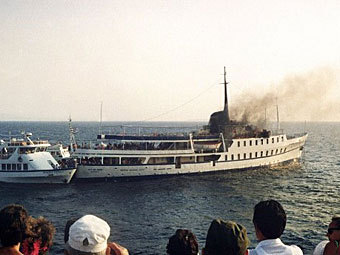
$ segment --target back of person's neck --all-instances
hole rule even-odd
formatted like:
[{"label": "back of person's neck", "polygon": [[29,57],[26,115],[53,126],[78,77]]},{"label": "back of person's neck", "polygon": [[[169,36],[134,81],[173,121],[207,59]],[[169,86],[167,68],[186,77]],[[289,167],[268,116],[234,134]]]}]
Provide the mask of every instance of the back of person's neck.
[{"label": "back of person's neck", "polygon": [[24,255],[19,251],[20,245],[20,243],[19,243],[16,245],[5,247],[0,247],[0,255]]},{"label": "back of person's neck", "polygon": [[256,236],[258,241],[260,242],[261,241],[269,239],[267,238],[266,238],[258,228],[255,228],[256,232]]}]

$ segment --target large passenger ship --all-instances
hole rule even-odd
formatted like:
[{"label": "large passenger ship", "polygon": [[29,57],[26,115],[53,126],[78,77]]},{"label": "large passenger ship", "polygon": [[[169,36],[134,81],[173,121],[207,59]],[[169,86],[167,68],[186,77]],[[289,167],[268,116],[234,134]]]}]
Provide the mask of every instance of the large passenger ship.
[{"label": "large passenger ship", "polygon": [[229,116],[227,90],[226,73],[224,69],[224,110],[211,114],[209,124],[201,130],[185,134],[159,134],[155,135],[147,134],[118,134],[112,133],[108,134],[102,133],[97,136],[97,144],[71,145],[72,156],[76,158],[78,163],[76,178],[81,179],[107,178],[134,177],[185,174],[202,173],[238,169],[249,169],[261,167],[275,166],[300,159],[307,136],[306,132],[300,135],[290,136],[279,132],[273,133],[263,129],[261,130],[249,124],[230,120]]}]

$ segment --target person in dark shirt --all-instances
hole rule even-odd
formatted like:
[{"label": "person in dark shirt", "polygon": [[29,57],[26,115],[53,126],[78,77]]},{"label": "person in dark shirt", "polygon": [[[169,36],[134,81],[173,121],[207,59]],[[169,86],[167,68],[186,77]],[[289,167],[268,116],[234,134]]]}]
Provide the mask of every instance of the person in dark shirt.
[{"label": "person in dark shirt", "polygon": [[196,237],[190,230],[184,229],[177,229],[175,234],[169,238],[169,240],[166,248],[167,252],[168,255],[197,255],[199,251],[198,246],[197,238]]}]

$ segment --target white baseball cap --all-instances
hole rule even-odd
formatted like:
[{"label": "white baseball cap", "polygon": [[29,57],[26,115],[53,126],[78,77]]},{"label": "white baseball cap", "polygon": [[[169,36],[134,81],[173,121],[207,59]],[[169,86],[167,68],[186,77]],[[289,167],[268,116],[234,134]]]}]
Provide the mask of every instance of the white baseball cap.
[{"label": "white baseball cap", "polygon": [[72,224],[69,231],[69,238],[68,243],[70,247],[74,249],[79,251],[93,253],[97,253],[107,249],[107,241],[110,235],[110,226],[103,220],[93,215],[85,215]]}]

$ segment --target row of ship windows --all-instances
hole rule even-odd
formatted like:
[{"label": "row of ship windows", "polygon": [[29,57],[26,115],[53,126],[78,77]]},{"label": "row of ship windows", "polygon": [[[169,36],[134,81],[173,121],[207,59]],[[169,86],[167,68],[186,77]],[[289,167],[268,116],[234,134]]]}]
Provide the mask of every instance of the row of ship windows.
[{"label": "row of ship windows", "polygon": [[[268,151],[267,150],[264,154],[264,151],[252,153],[249,153],[249,159],[253,158],[253,154],[254,156],[254,158],[268,156],[276,155],[277,154],[286,152],[286,148],[281,148],[279,151],[279,149]],[[231,153],[231,157],[228,159],[228,157],[226,154],[225,159],[226,161],[229,160],[240,160],[241,158],[241,154],[237,154],[237,157],[237,158],[235,157],[236,155],[232,154]],[[242,159],[247,159],[247,153],[244,153]]]},{"label": "row of ship windows", "polygon": [[[260,144],[263,145],[265,143],[264,140],[266,140],[266,145],[267,144],[269,144],[270,139],[268,138],[264,139],[256,139],[254,142],[254,143],[256,147],[259,143],[260,140]],[[253,144],[253,140],[249,140],[249,146],[252,146]],[[241,141],[238,141],[237,144],[238,147],[242,146],[241,145]],[[247,145],[247,141],[244,141],[243,144],[244,147],[248,146]],[[277,143],[281,142],[280,141],[280,137],[277,137]],[[282,136],[281,135],[281,139],[282,143],[284,141],[284,137]],[[273,137],[271,142],[274,143],[275,143],[275,138]]]},{"label": "row of ship windows", "polygon": [[28,164],[24,163],[25,164],[2,164],[1,166],[1,170],[7,171],[8,170],[15,170],[13,171],[20,170],[18,171],[23,170],[28,170]]}]

